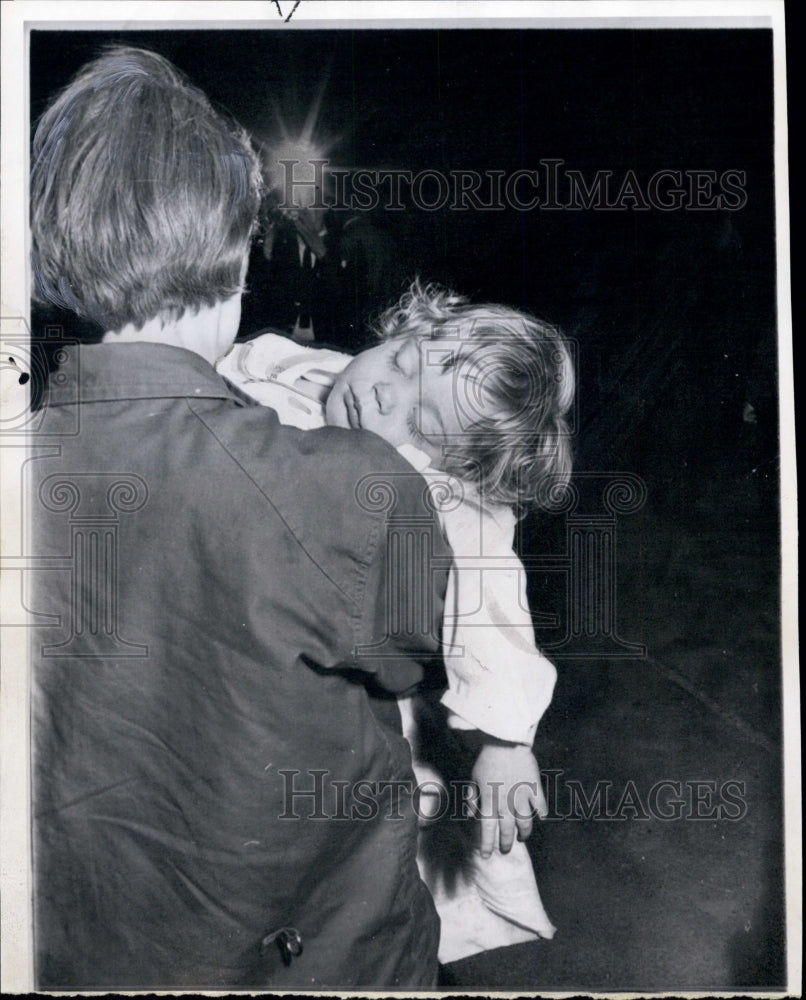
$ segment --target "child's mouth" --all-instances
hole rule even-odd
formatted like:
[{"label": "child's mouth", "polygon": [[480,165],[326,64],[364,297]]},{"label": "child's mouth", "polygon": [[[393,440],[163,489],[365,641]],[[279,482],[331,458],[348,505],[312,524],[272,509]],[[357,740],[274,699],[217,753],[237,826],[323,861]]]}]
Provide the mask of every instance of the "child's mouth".
[{"label": "child's mouth", "polygon": [[361,406],[352,389],[348,386],[348,391],[345,400],[347,415],[351,429],[361,429]]}]

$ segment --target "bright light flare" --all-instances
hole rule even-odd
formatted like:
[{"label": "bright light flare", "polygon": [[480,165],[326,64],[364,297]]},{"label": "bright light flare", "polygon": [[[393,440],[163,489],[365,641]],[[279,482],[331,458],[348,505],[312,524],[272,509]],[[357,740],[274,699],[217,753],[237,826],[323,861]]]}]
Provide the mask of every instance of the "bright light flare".
[{"label": "bright light flare", "polygon": [[[293,180],[293,202],[297,208],[308,208],[314,202],[316,193],[317,170],[314,165],[315,161],[326,160],[328,152],[334,143],[327,145],[303,137],[295,138],[285,137],[275,143],[264,144],[265,157],[266,179],[269,188],[283,194],[288,184]],[[326,181],[327,169],[319,167],[319,178]],[[320,192],[319,198],[320,202],[325,192]]]},{"label": "bright light flare", "polygon": [[[326,160],[330,151],[339,142],[340,136],[322,137],[319,127],[323,97],[327,82],[327,74],[319,86],[316,95],[307,113],[304,126],[293,133],[279,111],[275,109],[278,137],[265,139],[262,144],[265,177],[268,188],[283,195],[292,177],[290,161],[296,161],[293,166],[293,203],[300,208],[308,207],[315,201],[317,193],[314,186],[318,175],[313,161]],[[328,172],[326,167],[318,174],[326,181]],[[325,192],[319,192],[320,201]]]}]

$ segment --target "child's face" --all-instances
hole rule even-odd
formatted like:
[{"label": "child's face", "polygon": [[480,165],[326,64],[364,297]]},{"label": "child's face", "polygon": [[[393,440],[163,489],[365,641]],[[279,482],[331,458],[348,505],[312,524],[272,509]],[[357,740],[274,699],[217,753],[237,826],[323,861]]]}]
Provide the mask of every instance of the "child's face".
[{"label": "child's face", "polygon": [[[469,424],[465,382],[473,379],[472,364],[466,363],[445,370],[442,363],[449,349],[456,350],[456,342],[448,343],[406,336],[386,341],[361,353],[340,373],[326,402],[326,418],[328,425],[373,431],[393,445],[411,444],[427,454],[434,465],[438,466],[445,440],[462,434]],[[492,415],[492,403],[473,392],[472,419]]]}]

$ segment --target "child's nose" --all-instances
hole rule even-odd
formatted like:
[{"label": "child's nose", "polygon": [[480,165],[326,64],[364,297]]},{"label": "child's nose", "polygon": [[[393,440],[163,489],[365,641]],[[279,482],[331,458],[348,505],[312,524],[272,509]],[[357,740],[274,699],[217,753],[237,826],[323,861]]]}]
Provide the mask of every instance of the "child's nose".
[{"label": "child's nose", "polygon": [[373,389],[380,412],[384,415],[388,414],[394,409],[395,403],[395,394],[391,385],[386,382],[379,382],[374,385]]}]

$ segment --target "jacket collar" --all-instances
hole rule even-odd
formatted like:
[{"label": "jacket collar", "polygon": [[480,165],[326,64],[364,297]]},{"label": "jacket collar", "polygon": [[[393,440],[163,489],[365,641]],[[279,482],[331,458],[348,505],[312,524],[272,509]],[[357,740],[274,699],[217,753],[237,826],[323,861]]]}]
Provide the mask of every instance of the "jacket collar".
[{"label": "jacket collar", "polygon": [[56,405],[130,399],[177,398],[185,397],[230,399],[248,405],[252,402],[226,382],[205,359],[191,351],[170,345],[144,343],[82,345],[65,347],[60,369],[49,377],[48,405]]}]

